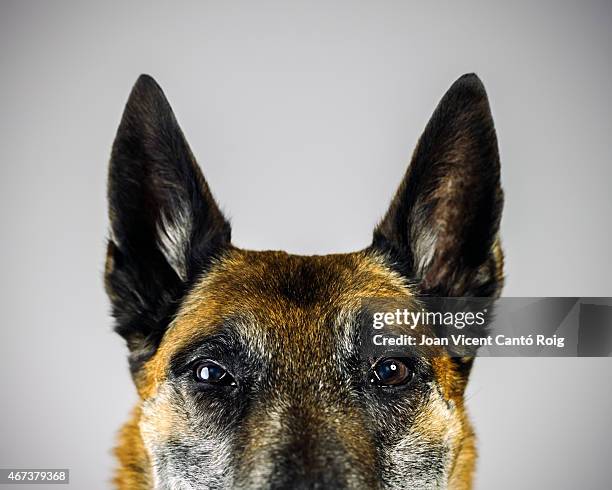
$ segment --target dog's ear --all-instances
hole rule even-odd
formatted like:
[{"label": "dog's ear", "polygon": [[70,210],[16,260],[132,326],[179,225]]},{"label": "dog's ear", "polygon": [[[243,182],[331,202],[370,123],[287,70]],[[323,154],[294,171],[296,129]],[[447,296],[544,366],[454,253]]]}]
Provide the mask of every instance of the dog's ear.
[{"label": "dog's ear", "polygon": [[142,75],[136,83],[129,97],[113,146],[109,172],[108,191],[110,226],[105,279],[117,323],[116,330],[127,340],[131,353],[131,364],[134,369],[155,350],[181,298],[190,282],[208,266],[214,258],[230,245],[230,227],[214,200],[162,90],[150,76]]},{"label": "dog's ear", "polygon": [[426,295],[445,296],[495,296],[499,291],[503,282],[502,266],[503,260],[497,236],[504,197],[500,185],[500,167],[496,134],[485,89],[476,74],[467,74],[458,79],[441,100],[418,143],[409,168],[384,218],[374,232],[373,248],[386,254],[397,268]]}]

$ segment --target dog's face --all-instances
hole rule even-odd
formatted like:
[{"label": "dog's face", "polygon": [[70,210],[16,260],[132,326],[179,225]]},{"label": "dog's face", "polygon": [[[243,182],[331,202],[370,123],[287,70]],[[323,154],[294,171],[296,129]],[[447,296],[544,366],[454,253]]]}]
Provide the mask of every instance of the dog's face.
[{"label": "dog's face", "polygon": [[116,481],[121,488],[469,488],[474,458],[473,437],[463,406],[463,395],[472,359],[452,359],[444,355],[406,359],[372,359],[362,356],[359,324],[365,299],[390,298],[410,305],[420,295],[463,296],[495,296],[502,283],[502,260],[497,234],[502,203],[496,138],[484,88],[473,74],[460,78],[441,101],[417,147],[411,165],[387,213],[375,231],[373,243],[362,251],[349,254],[305,257],[278,252],[249,252],[230,245],[230,227],[218,208],[159,87],[148,77],[140,77],[130,97],[113,149],[109,180],[111,231],[105,276],[119,333],[129,342],[130,365],[141,399],[132,422],[125,427],[118,452],[122,465]]}]

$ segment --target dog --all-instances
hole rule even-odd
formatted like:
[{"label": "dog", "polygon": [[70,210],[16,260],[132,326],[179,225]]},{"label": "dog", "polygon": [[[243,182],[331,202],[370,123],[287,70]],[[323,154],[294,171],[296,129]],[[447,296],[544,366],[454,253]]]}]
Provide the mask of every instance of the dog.
[{"label": "dog", "polygon": [[232,246],[230,225],[218,207],[161,88],[146,74],[138,79],[128,99],[112,149],[108,186],[110,228],[105,269],[105,283],[117,332],[127,341],[130,368],[140,399],[121,432],[115,453],[120,463],[113,482],[118,489],[392,489],[471,489],[476,457],[475,437],[464,406],[464,392],[474,357],[441,356],[424,359],[361,359],[356,322],[364,298],[399,298],[408,302],[420,296],[498,297],[503,284],[503,257],[498,234],[503,201],[497,140],[486,91],[478,76],[468,73],[455,82],[440,101],[417,144],[408,169],[385,215],[373,232],[372,244],[358,252],[320,256],[298,256],[279,251],[249,251]]}]

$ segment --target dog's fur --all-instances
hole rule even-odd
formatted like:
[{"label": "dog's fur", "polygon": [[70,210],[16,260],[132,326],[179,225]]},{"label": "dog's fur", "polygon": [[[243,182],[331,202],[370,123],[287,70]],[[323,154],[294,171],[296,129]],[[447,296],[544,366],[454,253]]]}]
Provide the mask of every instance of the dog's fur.
[{"label": "dog's fur", "polygon": [[[456,81],[438,105],[417,146],[409,168],[384,218],[375,230],[372,244],[360,252],[323,256],[297,256],[282,252],[241,250],[230,244],[230,226],[215,202],[161,89],[149,76],[141,76],[132,90],[113,146],[108,189],[111,228],[105,275],[118,333],[128,341],[130,368],[141,399],[122,431],[116,453],[121,463],[114,482],[120,489],[317,488],[399,489],[404,488],[470,488],[475,462],[475,442],[462,399],[473,359],[454,359],[443,355],[409,361],[415,379],[406,387],[388,389],[368,382],[371,365],[360,357],[356,318],[363,298],[398,298],[410,304],[418,295],[495,297],[501,289],[503,260],[497,234],[503,201],[497,143],[486,93],[479,79],[471,73]],[[198,359],[212,360],[227,369],[238,384],[205,389],[194,379],[192,365]]]}]

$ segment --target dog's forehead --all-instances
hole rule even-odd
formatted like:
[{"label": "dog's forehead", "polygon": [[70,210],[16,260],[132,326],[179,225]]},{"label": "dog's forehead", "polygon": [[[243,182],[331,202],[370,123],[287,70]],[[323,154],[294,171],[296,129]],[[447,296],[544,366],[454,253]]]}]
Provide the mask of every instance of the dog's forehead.
[{"label": "dog's forehead", "polygon": [[331,314],[357,309],[365,298],[385,296],[408,296],[410,292],[403,280],[374,257],[361,253],[314,256],[291,255],[283,252],[249,252],[235,249],[222,260],[192,288],[179,311],[174,329],[177,335],[185,336],[186,331],[201,330],[206,334],[206,328],[214,328],[230,318],[251,318],[263,327],[293,324],[303,329],[313,328]]},{"label": "dog's forehead", "polygon": [[217,333],[229,323],[247,325],[252,340],[268,335],[293,337],[292,345],[320,340],[323,346],[325,336],[335,335],[333,325],[360,310],[364,299],[379,297],[412,297],[411,291],[403,279],[385,265],[377,256],[362,252],[317,256],[302,256],[270,251],[261,252],[232,249],[207,272],[190,290],[148,368],[156,372],[155,378],[159,380],[174,355]]}]

